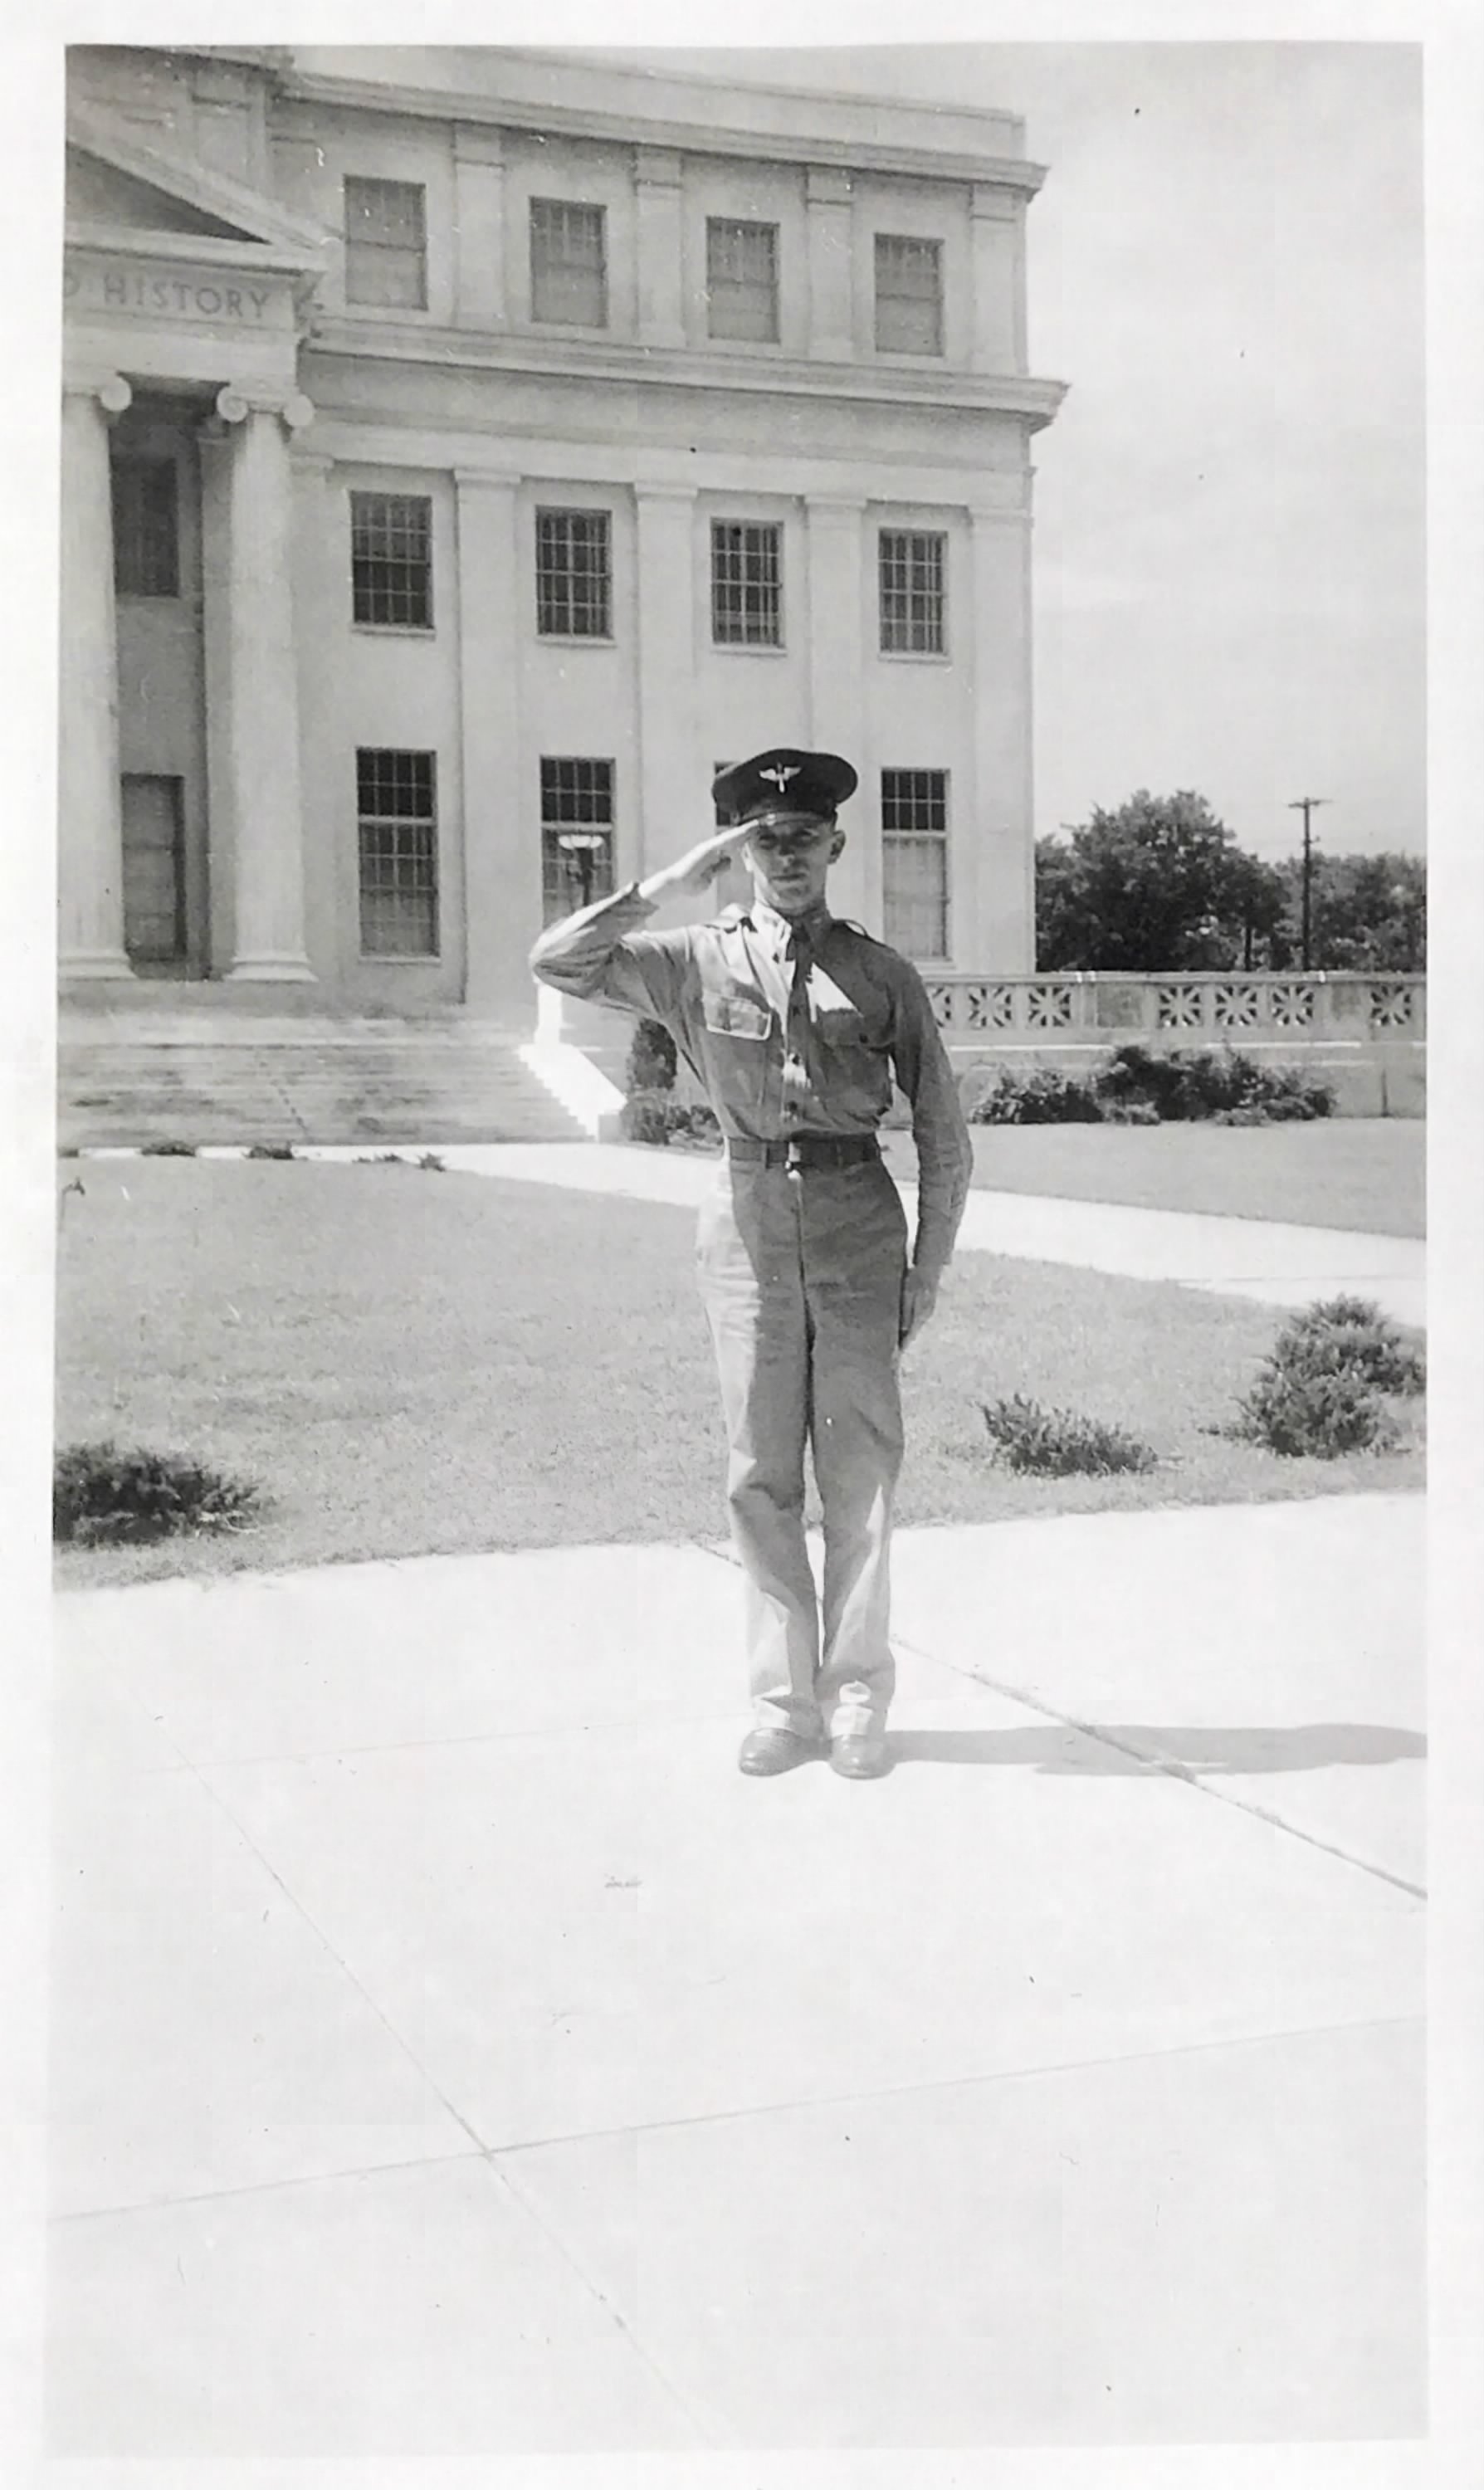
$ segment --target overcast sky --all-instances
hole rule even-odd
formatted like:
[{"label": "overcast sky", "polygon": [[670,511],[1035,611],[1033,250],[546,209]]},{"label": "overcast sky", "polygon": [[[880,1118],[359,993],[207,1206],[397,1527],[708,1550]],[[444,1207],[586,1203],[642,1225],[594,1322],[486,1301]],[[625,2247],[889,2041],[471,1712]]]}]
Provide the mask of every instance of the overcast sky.
[{"label": "overcast sky", "polygon": [[1060,416],[1035,438],[1036,827],[1079,821],[1139,788],[1198,788],[1249,848],[1276,855],[1295,843],[1297,796],[1327,797],[1315,828],[1326,845],[1357,849],[1424,844],[1425,600],[1421,72],[1413,46],[1289,43],[1001,44],[609,53],[742,79],[1007,107],[1025,117],[1028,152],[1049,174],[1029,214],[1031,369],[1071,385]]}]

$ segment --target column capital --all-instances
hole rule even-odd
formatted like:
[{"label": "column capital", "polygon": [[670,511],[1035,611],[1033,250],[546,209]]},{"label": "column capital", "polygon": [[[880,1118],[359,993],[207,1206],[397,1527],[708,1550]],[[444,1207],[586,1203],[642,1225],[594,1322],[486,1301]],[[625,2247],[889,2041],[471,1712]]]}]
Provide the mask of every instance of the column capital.
[{"label": "column capital", "polygon": [[501,129],[480,125],[458,124],[454,130],[454,154],[456,162],[477,164],[503,171],[505,161],[505,133]]},{"label": "column capital", "polygon": [[64,372],[63,391],[64,398],[93,398],[106,417],[111,420],[124,413],[131,403],[133,392],[130,382],[118,371],[98,370],[90,371],[74,368]]},{"label": "column capital", "polygon": [[679,151],[639,146],[634,152],[634,179],[639,186],[671,188],[680,188],[683,179],[682,159]]},{"label": "column capital", "polygon": [[297,390],[271,390],[228,384],[218,392],[214,403],[217,415],[228,425],[242,424],[252,414],[276,415],[291,433],[306,428],[312,422],[315,411],[311,399]]},{"label": "column capital", "polygon": [[825,489],[819,492],[809,491],[804,496],[806,511],[811,518],[815,515],[844,519],[855,519],[863,514],[867,507],[867,498],[863,495],[844,494]]},{"label": "column capital", "polygon": [[661,504],[689,505],[695,502],[699,488],[695,484],[656,479],[636,478],[631,487],[636,500]]},{"label": "column capital", "polygon": [[452,471],[453,480],[458,493],[483,489],[488,490],[514,491],[522,479],[517,472],[505,470],[479,468],[455,467]]},{"label": "column capital", "polygon": [[806,175],[806,195],[809,206],[847,206],[852,203],[854,191],[853,176],[841,167],[809,165]]},{"label": "column capital", "polygon": [[971,186],[971,215],[975,218],[1014,224],[1023,213],[1023,203],[1018,194],[991,184],[975,183]]}]

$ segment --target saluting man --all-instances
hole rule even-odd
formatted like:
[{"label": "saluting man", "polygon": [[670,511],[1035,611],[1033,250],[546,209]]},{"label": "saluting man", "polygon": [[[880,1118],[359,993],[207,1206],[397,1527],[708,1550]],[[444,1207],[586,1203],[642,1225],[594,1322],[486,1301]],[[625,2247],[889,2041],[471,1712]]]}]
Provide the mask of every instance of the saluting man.
[{"label": "saluting man", "polygon": [[[732,825],[661,870],[545,930],[530,958],[537,978],[575,998],[612,1002],[663,1024],[705,1089],[723,1132],[726,1157],[701,1216],[698,1254],[702,1296],[714,1343],[730,1451],[728,1484],[734,1541],[745,1577],[746,1641],[754,1724],[740,1752],[742,1772],[773,1775],[823,1752],[845,1778],[875,1778],[889,1768],[885,1727],[895,1678],[888,1635],[888,1552],[893,1496],[903,1453],[898,1354],[932,1314],[966,1202],[973,1152],[951,1072],[919,974],[902,955],[828,911],[826,876],[846,843],[836,813],[858,785],[854,767],[833,754],[770,750],[717,775],[712,795]],[[702,893],[738,850],[750,870],[752,905],[675,931],[642,931],[667,896]],[[891,1102],[892,1077],[911,1104],[919,1173],[919,1214],[911,1260],[902,1201],[879,1152],[878,1128]],[[810,1446],[822,1508],[825,1555],[822,1621],[803,1529],[805,1444]]]}]

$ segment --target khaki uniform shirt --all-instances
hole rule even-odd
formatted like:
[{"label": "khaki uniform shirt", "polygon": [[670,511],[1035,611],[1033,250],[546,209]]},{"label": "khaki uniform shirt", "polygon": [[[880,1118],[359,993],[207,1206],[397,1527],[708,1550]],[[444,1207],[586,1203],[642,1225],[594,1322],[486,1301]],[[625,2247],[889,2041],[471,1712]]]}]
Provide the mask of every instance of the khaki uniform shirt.
[{"label": "khaki uniform shirt", "polygon": [[532,950],[531,967],[538,979],[577,999],[612,1002],[663,1024],[706,1092],[725,1135],[766,1141],[814,1134],[874,1134],[891,1104],[893,1079],[911,1105],[920,1181],[915,1264],[935,1276],[949,1258],[967,1200],[973,1148],[950,1067],[921,978],[905,957],[824,910],[807,920],[807,975],[797,975],[792,923],[762,905],[729,911],[720,919],[657,934],[640,930],[655,911],[632,885],[547,929]]}]

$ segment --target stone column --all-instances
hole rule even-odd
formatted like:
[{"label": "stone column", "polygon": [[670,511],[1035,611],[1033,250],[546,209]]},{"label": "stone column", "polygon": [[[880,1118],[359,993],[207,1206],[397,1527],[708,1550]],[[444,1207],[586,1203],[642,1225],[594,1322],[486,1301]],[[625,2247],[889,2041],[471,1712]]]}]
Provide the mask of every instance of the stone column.
[{"label": "stone column", "polygon": [[124,949],[123,877],[113,535],[108,423],[131,402],[129,382],[114,374],[65,385],[62,420],[58,832],[59,966],[64,979],[116,978],[133,974]]},{"label": "stone column", "polygon": [[1034,870],[1032,780],[1030,557],[1030,513],[1025,507],[982,507],[972,508],[972,709],[975,736],[972,808],[955,805],[953,859],[960,903],[955,909],[954,958],[964,969],[1000,973],[1028,973],[1034,969]]},{"label": "stone column", "polygon": [[837,168],[810,167],[807,174],[807,206],[809,302],[808,353],[812,359],[848,362],[855,357],[853,257],[854,240],[851,176]]},{"label": "stone column", "polygon": [[217,396],[217,412],[234,430],[226,486],[229,545],[225,622],[228,690],[228,773],[233,822],[234,878],[233,980],[301,982],[313,980],[305,943],[305,900],[297,666],[292,589],[294,524],[288,433],[312,420],[311,403],[297,393],[269,404],[255,403],[230,386]]},{"label": "stone column", "polygon": [[974,185],[971,190],[972,279],[971,370],[980,373],[1015,373],[1025,370],[1022,316],[1021,207],[1015,195],[987,185]]},{"label": "stone column", "polygon": [[463,126],[455,131],[454,178],[455,220],[455,322],[488,331],[504,330],[508,322],[506,276],[505,196],[506,181],[502,131]]},{"label": "stone column", "polygon": [[864,687],[866,659],[863,555],[865,501],[859,497],[810,494],[805,505],[808,583],[810,738],[814,748],[837,752],[856,766],[861,783],[840,815],[848,843],[830,877],[830,902],[837,913],[861,919],[873,932],[881,930],[882,861],[873,757],[867,754]]},{"label": "stone column", "polygon": [[694,559],[695,489],[689,485],[637,482],[638,685],[640,785],[638,835],[620,822],[616,879],[621,883],[674,858],[706,833],[712,819],[707,797],[709,774],[697,766],[694,697],[695,567]]},{"label": "stone column", "polygon": [[520,726],[521,565],[518,542],[518,479],[494,472],[455,470],[466,937],[466,1000],[471,1011],[508,1026],[529,1025],[534,1007],[527,954],[542,920],[538,784],[534,765],[522,751]]},{"label": "stone column", "polygon": [[682,167],[679,153],[640,148],[635,159],[638,336],[641,344],[674,349],[685,345],[683,287]]}]

